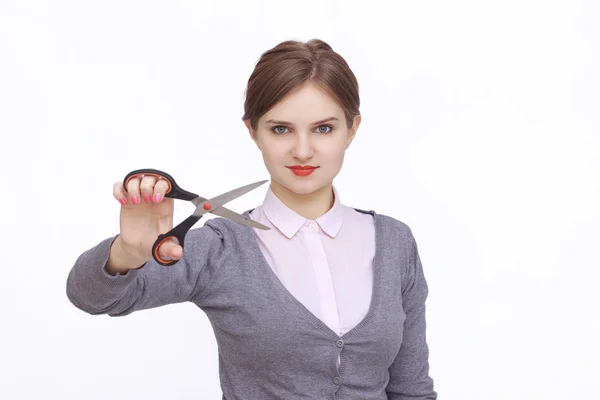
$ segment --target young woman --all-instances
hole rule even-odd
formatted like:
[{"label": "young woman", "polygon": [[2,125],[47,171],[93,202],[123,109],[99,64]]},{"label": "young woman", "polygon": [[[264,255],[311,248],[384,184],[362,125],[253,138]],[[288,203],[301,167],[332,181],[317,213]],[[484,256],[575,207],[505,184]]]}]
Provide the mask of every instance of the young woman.
[{"label": "young woman", "polygon": [[166,181],[148,176],[130,181],[126,189],[121,182],[114,184],[113,194],[120,203],[120,234],[108,238],[82,254],[74,264],[67,280],[67,296],[75,306],[89,313],[122,316],[140,310],[185,301],[193,302],[208,315],[218,342],[221,385],[224,399],[437,399],[429,372],[425,309],[428,290],[411,228],[392,217],[345,206],[332,182],[342,167],[346,149],[350,146],[360,124],[358,83],[344,59],[321,40],[305,42],[285,41],[263,54],[249,79],[243,119],[252,139],[260,150],[271,179],[264,203],[244,215],[272,229],[259,230],[222,218],[208,219],[203,226],[188,231],[183,248],[174,242],[166,242],[159,250],[162,257],[179,260],[174,266],[164,267],[153,260],[151,248],[158,235],[172,229],[173,200],[165,197]]}]

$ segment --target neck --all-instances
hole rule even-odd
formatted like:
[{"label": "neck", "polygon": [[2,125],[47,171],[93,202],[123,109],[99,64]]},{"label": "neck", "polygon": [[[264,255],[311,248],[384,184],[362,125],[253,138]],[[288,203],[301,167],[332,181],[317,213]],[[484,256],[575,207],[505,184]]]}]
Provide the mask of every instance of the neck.
[{"label": "neck", "polygon": [[303,217],[311,220],[315,220],[329,211],[334,203],[333,185],[331,183],[311,193],[305,194],[298,194],[293,192],[287,188],[272,180],[271,189],[276,196],[288,207]]}]

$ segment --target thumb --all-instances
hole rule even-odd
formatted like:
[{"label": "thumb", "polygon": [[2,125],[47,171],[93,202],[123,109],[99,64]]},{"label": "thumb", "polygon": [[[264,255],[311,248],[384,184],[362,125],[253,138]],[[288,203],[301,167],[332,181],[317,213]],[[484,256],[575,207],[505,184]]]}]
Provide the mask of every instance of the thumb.
[{"label": "thumb", "polygon": [[174,240],[168,240],[162,243],[158,249],[158,253],[161,258],[168,259],[173,259],[177,260],[181,258],[183,254],[183,248]]}]

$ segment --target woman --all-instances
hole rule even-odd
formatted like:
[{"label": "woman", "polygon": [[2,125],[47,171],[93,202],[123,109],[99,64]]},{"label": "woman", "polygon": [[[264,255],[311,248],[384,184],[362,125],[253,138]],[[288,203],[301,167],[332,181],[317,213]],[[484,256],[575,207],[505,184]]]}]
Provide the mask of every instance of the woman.
[{"label": "woman", "polygon": [[428,366],[428,348],[425,337],[425,303],[428,291],[414,238],[406,225],[388,216],[344,206],[333,182],[360,124],[358,84],[346,61],[321,40],[305,42],[286,41],[264,53],[249,78],[243,120],[262,155],[272,181],[262,205],[244,214],[272,229],[255,229],[221,218],[208,219],[203,226],[189,231],[184,249],[173,241],[160,247],[161,257],[178,259],[176,265],[164,268],[152,259],[151,248],[158,234],[172,229],[173,200],[165,197],[166,181],[147,176],[113,188],[114,197],[121,202],[119,236],[108,238],[79,256],[68,277],[67,294],[73,305],[91,314],[126,315],[136,311],[184,301],[193,302],[208,315],[218,342],[221,385],[225,399],[437,399]]}]

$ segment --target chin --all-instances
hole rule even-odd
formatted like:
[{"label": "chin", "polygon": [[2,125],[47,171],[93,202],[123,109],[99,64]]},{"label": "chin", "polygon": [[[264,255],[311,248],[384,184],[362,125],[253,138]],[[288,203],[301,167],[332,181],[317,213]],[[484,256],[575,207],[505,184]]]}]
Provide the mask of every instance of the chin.
[{"label": "chin", "polygon": [[313,174],[306,176],[296,176],[287,168],[273,167],[275,168],[267,168],[271,177],[272,182],[286,189],[292,193],[299,195],[309,195],[331,184],[338,171],[334,172],[329,168],[318,168]]},{"label": "chin", "polygon": [[296,194],[301,195],[307,195],[313,193],[319,189],[320,189],[320,187],[303,185],[300,187],[297,185],[293,185],[290,187],[291,186],[286,186],[288,189]]},{"label": "chin", "polygon": [[322,188],[331,182],[321,179],[312,179],[309,177],[292,177],[290,178],[278,180],[280,184],[292,192],[299,195],[307,195],[315,192]]}]

